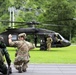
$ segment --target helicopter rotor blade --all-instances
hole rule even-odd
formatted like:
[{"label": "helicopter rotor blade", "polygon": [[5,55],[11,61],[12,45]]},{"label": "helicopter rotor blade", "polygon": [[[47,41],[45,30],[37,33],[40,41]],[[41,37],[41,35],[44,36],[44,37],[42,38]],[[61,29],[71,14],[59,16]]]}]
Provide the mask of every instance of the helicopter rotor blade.
[{"label": "helicopter rotor blade", "polygon": [[76,20],[76,18],[68,18],[70,19],[65,19],[59,20],[47,21],[45,22],[53,22],[64,21]]},{"label": "helicopter rotor blade", "polygon": [[[28,22],[24,22],[12,21],[4,20],[0,20],[0,22],[9,23],[16,23],[15,26],[15,27],[20,26],[25,26],[26,25],[34,27],[35,25],[39,25],[48,26],[64,26],[62,25],[53,24],[47,23],[47,24],[43,22],[43,23],[38,22],[34,21]],[[66,20],[75,20],[75,18],[73,19],[63,19]],[[57,21],[64,21],[62,20],[54,20]],[[55,22],[53,21],[47,21],[50,22]]]},{"label": "helicopter rotor blade", "polygon": [[63,26],[63,25],[51,24],[43,24],[41,25],[48,26]]},{"label": "helicopter rotor blade", "polygon": [[26,22],[22,22],[12,21],[4,20],[0,20],[0,22],[12,23],[24,23]]},{"label": "helicopter rotor blade", "polygon": [[1,20],[0,21],[1,22],[12,23],[19,23],[29,25],[39,25],[41,23],[39,22],[32,21],[30,22],[23,22],[13,21]]}]

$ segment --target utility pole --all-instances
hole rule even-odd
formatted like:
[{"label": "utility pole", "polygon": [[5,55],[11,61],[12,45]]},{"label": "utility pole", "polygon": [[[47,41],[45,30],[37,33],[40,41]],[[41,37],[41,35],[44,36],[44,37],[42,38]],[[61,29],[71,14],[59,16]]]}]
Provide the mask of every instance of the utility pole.
[{"label": "utility pole", "polygon": [[[10,13],[10,20],[9,18],[10,22],[9,27],[12,27],[12,25],[14,29],[14,22],[15,18],[14,17],[16,8],[14,7],[9,7],[8,10]],[[12,20],[13,24],[11,22]]]}]

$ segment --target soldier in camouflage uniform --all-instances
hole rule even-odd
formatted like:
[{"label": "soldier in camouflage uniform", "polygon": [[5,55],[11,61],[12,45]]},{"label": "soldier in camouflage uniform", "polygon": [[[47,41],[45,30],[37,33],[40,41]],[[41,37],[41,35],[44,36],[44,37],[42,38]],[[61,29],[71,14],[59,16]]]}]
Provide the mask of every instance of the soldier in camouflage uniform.
[{"label": "soldier in camouflage uniform", "polygon": [[46,43],[47,43],[47,50],[50,50],[51,49],[52,37],[51,39],[50,35],[48,35]]},{"label": "soldier in camouflage uniform", "polygon": [[32,43],[25,41],[26,34],[24,33],[22,33],[18,35],[18,41],[12,41],[12,35],[9,35],[9,44],[12,46],[14,46],[18,48],[17,53],[17,55],[15,59],[14,64],[15,68],[17,69],[19,73],[25,72],[27,67],[27,63],[29,62],[29,50],[33,49],[34,47],[34,45]]},{"label": "soldier in camouflage uniform", "polygon": [[[7,50],[6,47],[6,43],[5,45],[4,40],[2,36],[0,36],[0,72],[4,74],[7,74],[7,67],[4,63],[4,58],[3,57],[5,56],[8,66],[12,65],[11,64],[11,61]],[[11,68],[11,66],[9,72],[12,73]]]}]

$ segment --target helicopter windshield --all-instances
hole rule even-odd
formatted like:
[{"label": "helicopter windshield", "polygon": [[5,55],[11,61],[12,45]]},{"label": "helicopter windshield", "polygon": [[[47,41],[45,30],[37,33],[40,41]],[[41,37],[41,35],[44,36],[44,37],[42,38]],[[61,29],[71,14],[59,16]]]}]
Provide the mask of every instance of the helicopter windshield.
[{"label": "helicopter windshield", "polygon": [[64,40],[63,36],[61,36],[58,32],[58,39]]}]

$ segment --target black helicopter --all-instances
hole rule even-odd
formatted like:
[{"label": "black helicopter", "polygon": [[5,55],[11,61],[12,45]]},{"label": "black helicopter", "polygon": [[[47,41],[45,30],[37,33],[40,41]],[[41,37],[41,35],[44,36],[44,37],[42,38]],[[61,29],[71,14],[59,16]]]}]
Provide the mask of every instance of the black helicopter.
[{"label": "black helicopter", "polygon": [[[52,45],[52,47],[66,47],[71,45],[71,43],[58,33],[54,31],[40,28],[30,27],[28,28],[9,28],[4,32],[0,33],[1,37],[2,35],[7,46],[9,46],[8,39],[8,35],[11,34],[12,34],[12,40],[14,41],[18,40],[18,34],[22,33],[26,33],[27,35],[27,36],[26,40],[31,41],[32,40],[33,40],[33,44],[34,43],[36,47],[40,47],[42,49],[46,50],[47,46],[46,48],[46,39],[49,34],[50,36],[53,40]],[[33,22],[27,22],[26,25],[39,25],[39,22],[31,21]],[[55,34],[56,35],[58,39],[62,40],[62,42],[57,42],[55,38]],[[5,22],[16,23],[24,23],[22,22],[15,22],[11,21],[7,21]],[[29,35],[32,36],[32,39],[30,40],[28,38]],[[5,21],[0,21],[3,22]]]}]

